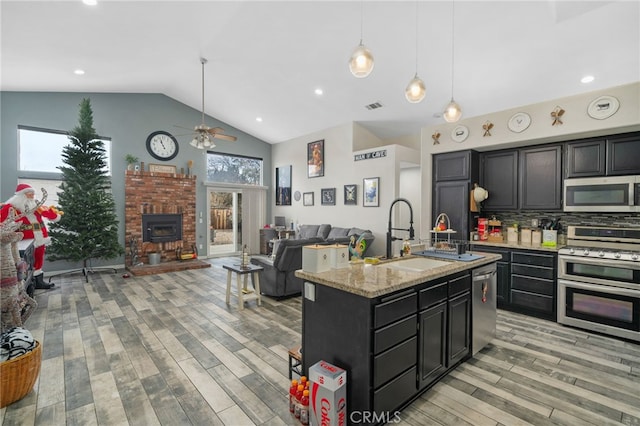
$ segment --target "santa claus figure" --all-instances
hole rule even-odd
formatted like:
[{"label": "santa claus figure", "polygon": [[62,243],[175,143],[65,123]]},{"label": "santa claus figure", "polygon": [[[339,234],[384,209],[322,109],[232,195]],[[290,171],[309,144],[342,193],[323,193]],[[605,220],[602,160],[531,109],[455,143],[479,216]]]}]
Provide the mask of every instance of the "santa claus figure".
[{"label": "santa claus figure", "polygon": [[[56,284],[44,282],[42,266],[43,267],[45,252],[45,247],[51,243],[43,218],[53,222],[60,220],[60,212],[53,208],[47,207],[43,205],[37,207],[38,203],[35,198],[35,191],[30,185],[24,184],[19,184],[16,189],[15,195],[10,198],[0,209],[0,222],[4,221],[7,217],[12,206],[16,211],[17,215],[27,212],[28,213],[18,220],[22,225],[16,230],[24,234],[24,239],[33,239],[35,248],[34,253],[34,271],[33,275],[36,289],[51,289]],[[30,284],[26,282],[26,287]]]}]

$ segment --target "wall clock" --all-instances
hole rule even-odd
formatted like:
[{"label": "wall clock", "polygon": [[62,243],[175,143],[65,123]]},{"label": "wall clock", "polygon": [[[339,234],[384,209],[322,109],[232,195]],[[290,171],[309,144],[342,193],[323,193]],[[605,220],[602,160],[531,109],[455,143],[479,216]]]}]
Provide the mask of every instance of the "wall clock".
[{"label": "wall clock", "polygon": [[166,131],[155,131],[148,136],[146,142],[146,148],[150,155],[158,160],[165,161],[171,160],[177,156],[179,149],[178,143],[175,137]]},{"label": "wall clock", "polygon": [[601,96],[596,99],[589,104],[587,111],[589,116],[595,119],[603,120],[610,117],[616,113],[619,107],[619,103],[618,99],[612,96]]}]

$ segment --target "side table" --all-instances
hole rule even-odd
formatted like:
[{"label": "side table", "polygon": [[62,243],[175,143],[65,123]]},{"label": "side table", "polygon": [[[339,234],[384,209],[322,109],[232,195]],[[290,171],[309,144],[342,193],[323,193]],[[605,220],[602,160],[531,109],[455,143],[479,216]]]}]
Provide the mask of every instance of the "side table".
[{"label": "side table", "polygon": [[[236,273],[238,306],[240,310],[244,309],[244,301],[257,300],[257,305],[260,306],[261,302],[259,275],[264,268],[256,265],[250,264],[243,268],[240,264],[234,264],[228,265],[226,264],[222,267],[227,270],[226,304],[230,304],[231,286],[232,274]],[[247,279],[248,275],[251,275],[253,284],[255,290],[247,290]],[[243,284],[241,284],[241,276],[243,276]]]}]

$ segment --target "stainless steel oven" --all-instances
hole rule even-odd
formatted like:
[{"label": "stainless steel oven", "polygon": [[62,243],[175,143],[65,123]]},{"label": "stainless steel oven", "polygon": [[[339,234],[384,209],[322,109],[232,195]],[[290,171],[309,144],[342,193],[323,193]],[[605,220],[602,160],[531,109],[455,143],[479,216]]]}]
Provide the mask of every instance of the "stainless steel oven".
[{"label": "stainless steel oven", "polygon": [[628,228],[585,227],[569,226],[568,246],[559,250],[558,265],[558,322],[561,323],[640,342],[640,229]]}]

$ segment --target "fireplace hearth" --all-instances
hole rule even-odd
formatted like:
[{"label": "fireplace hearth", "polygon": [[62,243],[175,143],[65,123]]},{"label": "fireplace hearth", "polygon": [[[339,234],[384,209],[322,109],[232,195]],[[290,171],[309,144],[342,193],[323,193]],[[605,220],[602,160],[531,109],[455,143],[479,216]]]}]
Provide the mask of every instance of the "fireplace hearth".
[{"label": "fireplace hearth", "polygon": [[154,243],[167,242],[172,242],[182,240],[182,214],[142,214],[142,228],[143,242],[150,242]]}]

